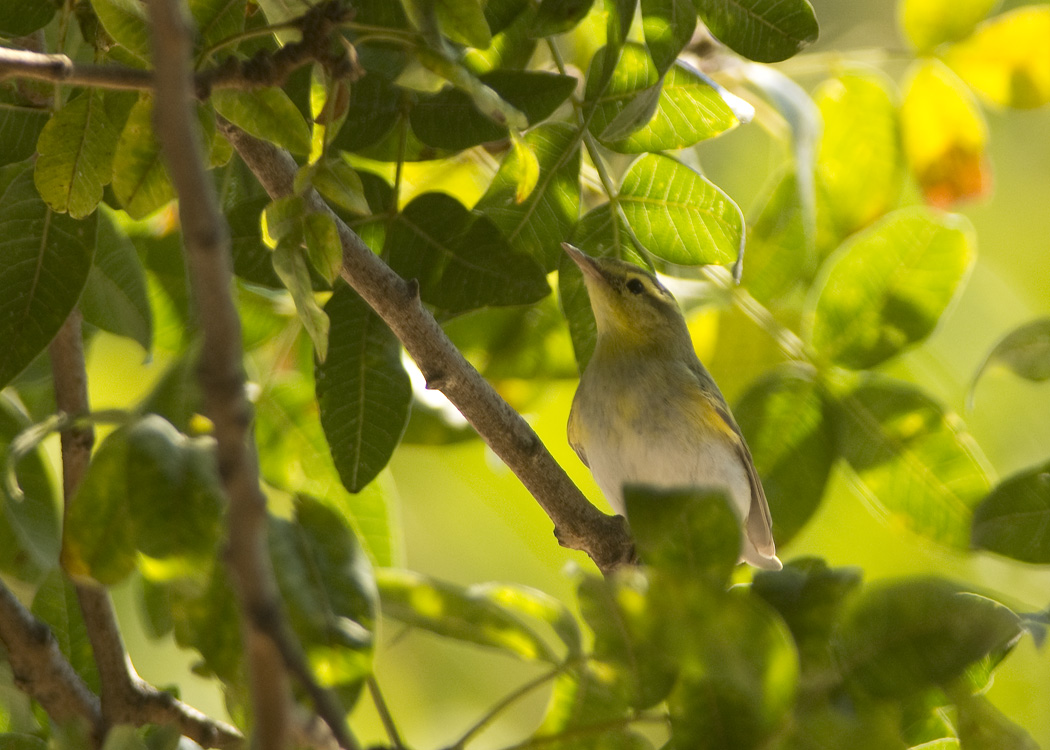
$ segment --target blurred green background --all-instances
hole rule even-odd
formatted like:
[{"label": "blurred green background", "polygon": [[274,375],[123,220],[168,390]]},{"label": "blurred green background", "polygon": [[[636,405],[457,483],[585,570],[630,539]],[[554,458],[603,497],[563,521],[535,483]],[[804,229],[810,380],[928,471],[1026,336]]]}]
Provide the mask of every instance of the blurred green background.
[{"label": "blurred green background", "polygon": [[[927,343],[883,368],[888,375],[918,383],[962,417],[1001,478],[1050,458],[1050,386],[1033,385],[995,368],[981,380],[972,412],[965,408],[971,378],[991,345],[1006,332],[1035,317],[1050,315],[1050,110],[987,112],[995,189],[987,199],[960,207],[977,228],[979,258],[962,296]],[[459,583],[505,580],[534,586],[574,606],[575,566],[590,567],[585,556],[558,547],[548,519],[511,473],[478,440],[449,447],[402,446],[380,480],[392,499],[402,527],[401,560],[406,567]],[[818,513],[800,535],[778,551],[785,561],[804,554],[825,557],[831,565],[861,567],[867,580],[916,574],[934,574],[964,581],[1001,599],[1018,611],[1040,610],[1050,601],[1050,569],[1003,561],[986,554],[963,555],[936,547],[880,519],[842,472],[837,471]],[[376,662],[378,679],[401,731],[412,747],[437,748],[461,735],[483,711],[541,669],[384,623]],[[891,2],[856,3],[849,0],[814,0],[822,38],[810,52],[781,66],[808,89],[858,58],[879,61],[879,67],[898,81],[906,63]],[[694,321],[700,353],[732,403],[768,363],[774,349],[766,334],[731,309],[710,306]],[[754,123],[700,146],[699,160],[706,173],[748,212],[786,157],[781,147]],[[998,670],[990,695],[999,708],[1030,731],[1043,748],[1050,748],[1050,647],[1039,652],[1027,638]],[[550,450],[590,498],[606,508],[590,476],[568,446],[564,428],[576,380],[552,381],[503,380],[495,385],[523,412]],[[161,649],[145,638],[137,624],[133,583],[115,591],[132,656],[142,676],[159,685],[177,683],[185,699],[208,713],[222,712],[222,700],[214,687],[190,674],[191,656],[168,643]],[[89,360],[92,408],[122,407],[147,391],[166,365],[162,353],[146,364],[137,345],[100,333],[91,344]],[[496,722],[477,744],[482,748],[511,743],[536,727],[547,697],[544,687]],[[470,172],[444,166],[410,172],[411,188],[432,187],[434,178],[468,195]],[[362,701],[352,725],[365,744],[385,738],[370,701]],[[568,332],[551,346],[569,352]]]}]

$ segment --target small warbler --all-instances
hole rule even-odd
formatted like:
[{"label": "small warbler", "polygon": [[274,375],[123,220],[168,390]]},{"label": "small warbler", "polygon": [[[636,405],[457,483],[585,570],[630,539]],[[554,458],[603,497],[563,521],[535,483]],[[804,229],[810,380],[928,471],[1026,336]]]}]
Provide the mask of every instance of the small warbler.
[{"label": "small warbler", "polygon": [[695,353],[684,318],[672,294],[651,274],[634,265],[619,260],[590,257],[567,243],[561,246],[581,269],[597,324],[597,343],[574,397],[568,424],[569,442],[588,468],[615,511],[625,515],[623,484],[642,484],[661,487],[689,486],[718,487],[726,492],[743,528],[740,560],[763,569],[779,570],[783,565],[776,556],[767,501],[749,450],[721,392]]}]

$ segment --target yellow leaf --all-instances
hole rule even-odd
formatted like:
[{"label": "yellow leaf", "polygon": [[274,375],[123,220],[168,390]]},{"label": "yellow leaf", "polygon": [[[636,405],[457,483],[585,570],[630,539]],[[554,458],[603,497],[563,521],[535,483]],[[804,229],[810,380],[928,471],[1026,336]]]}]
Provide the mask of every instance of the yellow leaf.
[{"label": "yellow leaf", "polygon": [[971,37],[949,49],[944,60],[973,88],[983,97],[993,104],[1018,108],[1035,108],[1050,102],[1050,7],[1044,5],[1036,7],[1023,7],[996,17],[982,24]]},{"label": "yellow leaf", "polygon": [[516,131],[512,131],[512,143],[514,151],[515,167],[514,175],[517,185],[515,195],[515,203],[519,205],[528,199],[535,188],[538,181],[540,168],[537,156],[528,143]]},{"label": "yellow leaf", "polygon": [[945,209],[960,200],[982,196],[989,190],[991,179],[986,153],[987,129],[983,116],[969,89],[945,65],[933,60],[918,62],[908,79],[900,112],[903,143],[906,157],[929,203]]}]

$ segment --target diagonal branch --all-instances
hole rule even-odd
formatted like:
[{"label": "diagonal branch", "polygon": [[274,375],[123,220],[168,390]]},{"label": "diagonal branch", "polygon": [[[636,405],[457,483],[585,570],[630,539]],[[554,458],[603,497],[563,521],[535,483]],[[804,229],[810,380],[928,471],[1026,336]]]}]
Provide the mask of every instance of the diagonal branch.
[{"label": "diagonal branch", "polygon": [[[317,193],[311,190],[306,194],[309,210],[329,213],[336,223],[343,249],[342,276],[382,318],[400,340],[425,377],[429,388],[436,388],[446,395],[485,441],[522,482],[555,524],[555,532],[562,545],[586,552],[604,573],[633,560],[633,545],[623,518],[606,516],[590,504],[549,453],[527,422],[513,410],[463,357],[419,300],[418,285],[400,278],[334,213]],[[292,195],[297,165],[288,153],[270,143],[259,140],[220,118],[219,127],[272,198]]]}]

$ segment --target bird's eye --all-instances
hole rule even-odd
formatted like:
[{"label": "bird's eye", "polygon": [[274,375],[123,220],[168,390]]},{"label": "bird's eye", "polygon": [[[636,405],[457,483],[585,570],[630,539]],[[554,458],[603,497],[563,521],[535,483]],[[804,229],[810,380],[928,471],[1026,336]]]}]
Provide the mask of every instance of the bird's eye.
[{"label": "bird's eye", "polygon": [[642,294],[644,290],[644,284],[637,278],[631,278],[626,283],[626,288],[634,294]]}]

